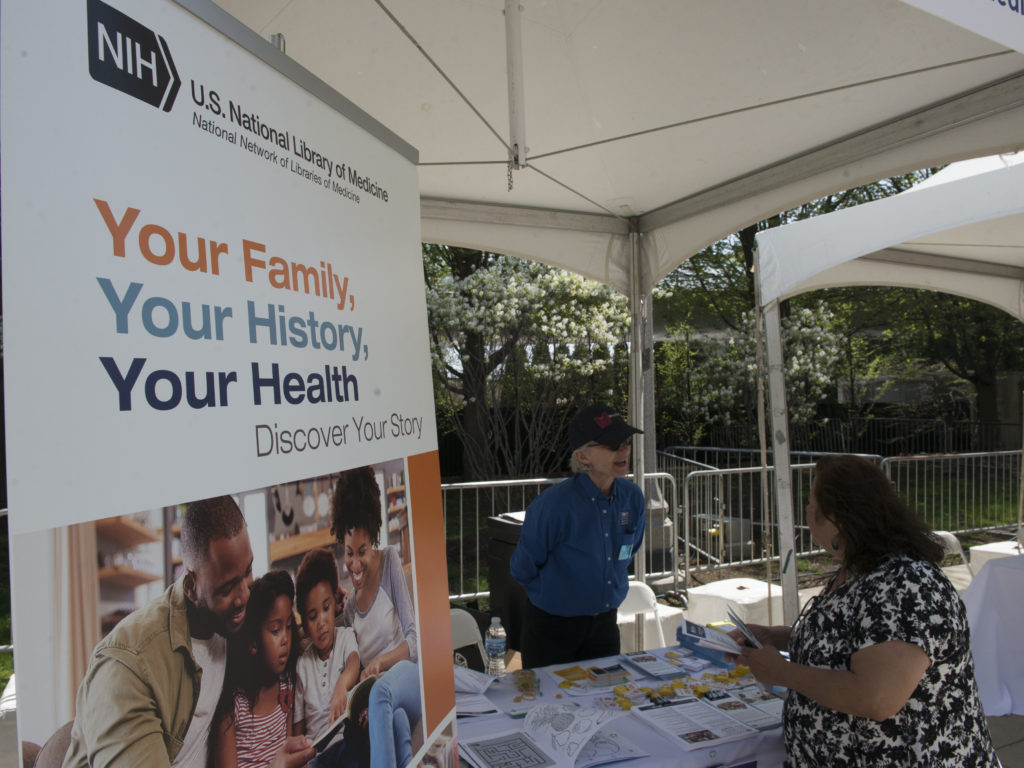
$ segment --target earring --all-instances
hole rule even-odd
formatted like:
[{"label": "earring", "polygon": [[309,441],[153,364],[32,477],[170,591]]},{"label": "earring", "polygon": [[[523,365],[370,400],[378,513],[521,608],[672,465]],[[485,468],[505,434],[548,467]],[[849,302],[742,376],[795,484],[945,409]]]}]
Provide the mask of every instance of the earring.
[{"label": "earring", "polygon": [[840,544],[838,538],[833,538],[830,543],[831,548],[835,551],[838,551]]}]

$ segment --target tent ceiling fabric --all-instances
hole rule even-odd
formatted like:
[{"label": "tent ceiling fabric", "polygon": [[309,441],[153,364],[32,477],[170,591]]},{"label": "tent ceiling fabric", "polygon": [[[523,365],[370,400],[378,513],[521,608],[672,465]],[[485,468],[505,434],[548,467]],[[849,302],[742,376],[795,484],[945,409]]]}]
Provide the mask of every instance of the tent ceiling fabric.
[{"label": "tent ceiling fabric", "polygon": [[508,105],[503,0],[217,0],[217,4],[263,37],[282,33],[289,56],[418,149],[424,239],[512,253],[563,266],[628,291],[630,219],[642,235],[645,291],[695,251],[744,225],[822,194],[929,165],[1021,147],[1024,135],[1024,56],[896,0],[737,0],[730,3],[676,0],[521,0],[527,156],[530,167],[513,173],[513,190],[508,190]]},{"label": "tent ceiling fabric", "polygon": [[[1024,174],[1024,153],[1011,156],[978,158],[951,165],[929,179],[898,195],[757,233],[757,273],[766,331],[766,364],[771,401],[771,434],[780,536],[780,553],[788,558],[795,546],[793,490],[790,475],[790,447],[778,300],[814,289],[851,285],[889,285],[929,289],[970,297],[997,306],[1024,321]],[[796,569],[782,573],[784,620],[790,624],[798,614]]]},{"label": "tent ceiling fabric", "polygon": [[929,289],[965,296],[993,304],[1024,321],[1024,153],[1012,156],[976,159],[953,164],[925,182],[899,195],[758,233],[759,273],[762,305],[815,289],[848,285],[889,285]]}]

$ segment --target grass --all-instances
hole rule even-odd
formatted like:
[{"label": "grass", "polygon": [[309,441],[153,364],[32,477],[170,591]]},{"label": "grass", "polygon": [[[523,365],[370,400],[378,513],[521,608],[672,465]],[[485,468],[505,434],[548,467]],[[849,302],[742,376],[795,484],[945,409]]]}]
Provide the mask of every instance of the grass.
[{"label": "grass", "polygon": [[937,477],[933,475],[915,482],[904,480],[902,493],[912,508],[926,520],[932,528],[939,530],[952,530],[982,528],[1005,525],[1010,521],[1016,521],[1019,489],[1019,482],[1016,477],[1001,478],[984,482],[971,483],[956,474]]}]

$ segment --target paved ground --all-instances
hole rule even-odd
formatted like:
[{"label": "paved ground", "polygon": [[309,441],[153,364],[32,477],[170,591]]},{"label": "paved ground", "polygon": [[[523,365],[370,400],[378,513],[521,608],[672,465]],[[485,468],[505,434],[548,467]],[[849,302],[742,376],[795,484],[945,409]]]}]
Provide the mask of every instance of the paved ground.
[{"label": "paved ground", "polygon": [[1024,716],[1018,715],[1005,716],[988,718],[990,731],[1000,759],[1004,768],[1024,768]]},{"label": "paved ground", "polygon": [[12,713],[0,718],[0,768],[17,768],[19,764],[18,743],[16,735],[16,716]]}]

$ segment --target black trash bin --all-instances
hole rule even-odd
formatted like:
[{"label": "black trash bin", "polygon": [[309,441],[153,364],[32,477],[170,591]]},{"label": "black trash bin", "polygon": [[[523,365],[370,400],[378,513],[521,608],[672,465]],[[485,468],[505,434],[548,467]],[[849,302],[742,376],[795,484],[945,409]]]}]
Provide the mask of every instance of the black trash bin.
[{"label": "black trash bin", "polygon": [[521,637],[528,599],[521,585],[510,576],[509,566],[511,557],[519,540],[524,512],[514,512],[488,518],[488,559],[491,615],[499,615],[506,632],[509,649],[518,651],[522,649]]}]

